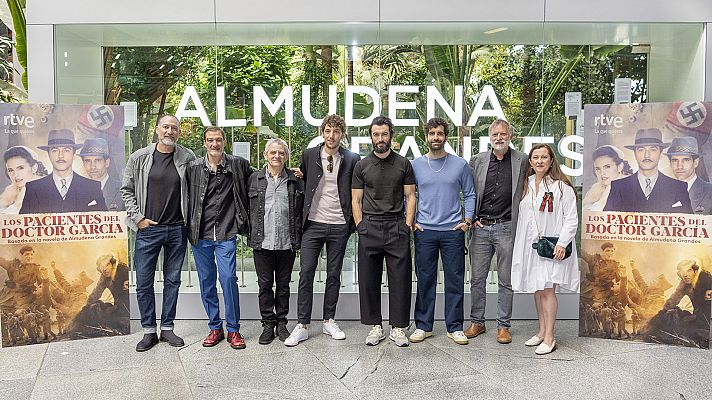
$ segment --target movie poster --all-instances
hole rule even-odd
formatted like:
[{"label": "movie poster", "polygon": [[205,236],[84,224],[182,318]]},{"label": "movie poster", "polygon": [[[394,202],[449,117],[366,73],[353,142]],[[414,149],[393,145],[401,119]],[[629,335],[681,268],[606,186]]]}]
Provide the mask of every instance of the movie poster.
[{"label": "movie poster", "polygon": [[124,334],[129,334],[127,229],[124,222],[126,215],[119,190],[125,161],[124,152],[123,109],[117,106],[9,104],[0,104],[0,149],[3,153],[3,173],[0,179],[0,324],[3,347]]},{"label": "movie poster", "polygon": [[712,183],[712,103],[696,102],[606,105],[586,105],[585,113],[584,181],[582,207],[582,267],[579,336],[660,343],[709,349],[712,288]]}]

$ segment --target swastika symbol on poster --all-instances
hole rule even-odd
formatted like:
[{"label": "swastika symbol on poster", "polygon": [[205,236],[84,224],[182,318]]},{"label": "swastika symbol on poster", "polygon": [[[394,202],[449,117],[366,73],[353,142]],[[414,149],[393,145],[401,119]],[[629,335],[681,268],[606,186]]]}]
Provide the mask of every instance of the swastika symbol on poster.
[{"label": "swastika symbol on poster", "polygon": [[114,120],[114,114],[111,108],[102,105],[92,107],[87,114],[87,119],[91,126],[97,129],[104,130],[110,127]]},{"label": "swastika symbol on poster", "polygon": [[699,127],[705,120],[707,111],[704,105],[698,102],[687,102],[682,104],[678,107],[677,116],[678,121],[682,125],[691,128]]}]

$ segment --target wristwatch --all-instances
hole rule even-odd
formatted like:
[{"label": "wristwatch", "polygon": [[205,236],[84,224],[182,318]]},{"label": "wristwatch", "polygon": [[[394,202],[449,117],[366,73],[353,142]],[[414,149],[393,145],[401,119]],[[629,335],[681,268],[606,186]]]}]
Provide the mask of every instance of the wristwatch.
[{"label": "wristwatch", "polygon": [[465,221],[464,221],[468,228],[470,228],[472,224],[471,222]]}]

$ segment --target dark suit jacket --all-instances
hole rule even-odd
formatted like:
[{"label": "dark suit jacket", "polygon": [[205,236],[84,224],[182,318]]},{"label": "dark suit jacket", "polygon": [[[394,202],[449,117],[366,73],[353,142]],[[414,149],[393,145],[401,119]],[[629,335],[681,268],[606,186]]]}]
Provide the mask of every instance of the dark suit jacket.
[{"label": "dark suit jacket", "polygon": [[663,213],[693,213],[686,183],[669,177],[659,172],[658,178],[647,201],[638,180],[638,173],[611,182],[611,188],[604,211],[634,212]]},{"label": "dark suit jacket", "polygon": [[102,191],[100,182],[84,178],[75,172],[70,186],[64,200],[61,196],[55,184],[51,174],[37,180],[26,183],[26,192],[20,212],[20,214],[39,213],[93,212],[94,211],[106,211],[107,209]]},{"label": "dark suit jacket", "polygon": [[[526,180],[525,174],[526,174],[528,162],[528,155],[522,152],[510,148],[511,156],[512,180],[512,206],[511,210],[512,232],[512,241],[514,241],[515,234],[518,216],[519,204],[522,197],[523,187]],[[485,184],[492,150],[477,154],[471,159],[469,164],[473,171],[474,184],[476,195],[476,203],[475,216],[478,216],[482,201],[484,197]]]},{"label": "dark suit jacket", "polygon": [[689,195],[693,212],[697,214],[708,215],[712,214],[712,184],[703,180],[698,176],[689,191]]},{"label": "dark suit jacket", "polygon": [[122,198],[120,190],[121,186],[121,181],[117,179],[113,178],[109,174],[109,177],[102,190],[106,205],[108,210],[113,211],[121,211],[125,210],[125,206]]},{"label": "dark suit jacket", "polygon": [[[314,198],[314,194],[319,184],[324,173],[321,160],[321,151],[324,145],[323,144],[304,150],[300,163],[300,169],[304,175],[305,187],[305,193],[304,206],[302,215],[303,223],[306,224]],[[338,172],[337,181],[337,186],[342,213],[351,232],[355,230],[355,224],[353,220],[352,213],[351,183],[354,168],[356,164],[360,159],[359,155],[341,147],[338,150],[342,157]]]}]

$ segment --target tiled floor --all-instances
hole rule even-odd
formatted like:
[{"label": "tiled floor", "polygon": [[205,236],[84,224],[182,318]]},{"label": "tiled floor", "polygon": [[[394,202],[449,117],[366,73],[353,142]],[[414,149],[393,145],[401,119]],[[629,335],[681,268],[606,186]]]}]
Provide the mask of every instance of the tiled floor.
[{"label": "tiled floor", "polygon": [[[251,399],[368,399],[372,398],[427,399],[706,399],[712,398],[712,353],[704,350],[622,342],[577,337],[577,321],[560,321],[557,326],[557,350],[548,356],[537,356],[522,343],[534,332],[536,321],[514,321],[512,332],[514,340],[509,346],[495,343],[495,325],[488,323],[489,331],[466,346],[457,345],[446,338],[442,322],[437,322],[433,338],[406,348],[398,348],[388,340],[373,348],[362,343],[369,329],[354,320],[340,323],[347,335],[346,341],[336,341],[321,333],[320,324],[313,325],[311,338],[294,348],[288,348],[278,341],[266,346],[256,344],[261,328],[257,321],[244,321],[241,330],[247,341],[247,350],[233,350],[224,342],[213,348],[202,348],[201,341],[207,329],[204,321],[177,321],[176,332],[184,337],[187,346],[177,349],[162,343],[146,353],[136,353],[133,348],[142,335],[138,332],[129,336],[0,349],[0,399],[127,399],[150,398],[173,399],[215,399],[220,398]],[[134,331],[140,331],[134,320]]]}]

